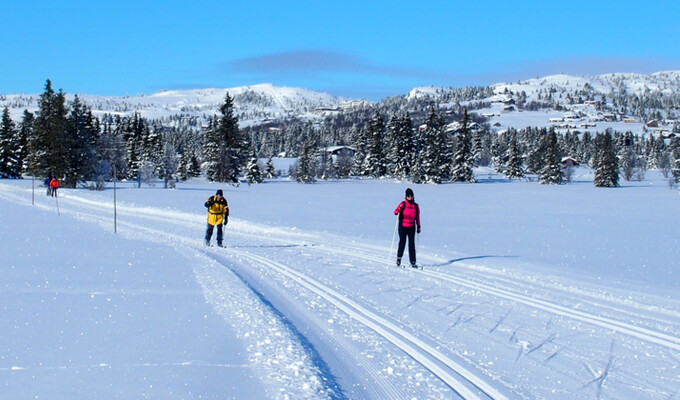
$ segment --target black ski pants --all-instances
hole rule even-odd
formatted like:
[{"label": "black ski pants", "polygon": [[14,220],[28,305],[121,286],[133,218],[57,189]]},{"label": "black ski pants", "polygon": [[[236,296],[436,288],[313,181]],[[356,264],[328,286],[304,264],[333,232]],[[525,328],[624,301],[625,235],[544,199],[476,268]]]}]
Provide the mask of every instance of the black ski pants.
[{"label": "black ski pants", "polygon": [[415,226],[409,227],[405,227],[400,224],[398,228],[399,240],[397,255],[398,259],[402,257],[404,253],[407,238],[408,236],[409,248],[409,260],[411,264],[416,264],[416,257],[415,238],[416,228]]},{"label": "black ski pants", "polygon": [[[217,237],[216,237],[218,245],[222,245],[223,237],[223,228],[222,224],[218,224],[217,227]],[[214,228],[214,226],[210,224],[207,224],[206,234],[205,238],[206,242],[209,242],[212,236]]]}]

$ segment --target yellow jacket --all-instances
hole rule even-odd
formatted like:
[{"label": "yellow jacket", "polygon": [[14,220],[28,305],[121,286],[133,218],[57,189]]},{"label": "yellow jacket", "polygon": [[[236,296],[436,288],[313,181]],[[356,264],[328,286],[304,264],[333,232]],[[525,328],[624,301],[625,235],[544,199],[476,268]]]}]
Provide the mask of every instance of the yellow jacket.
[{"label": "yellow jacket", "polygon": [[222,197],[218,199],[217,196],[212,196],[206,201],[205,205],[208,209],[208,224],[216,226],[221,224],[228,219],[229,213],[229,208],[226,199]]}]

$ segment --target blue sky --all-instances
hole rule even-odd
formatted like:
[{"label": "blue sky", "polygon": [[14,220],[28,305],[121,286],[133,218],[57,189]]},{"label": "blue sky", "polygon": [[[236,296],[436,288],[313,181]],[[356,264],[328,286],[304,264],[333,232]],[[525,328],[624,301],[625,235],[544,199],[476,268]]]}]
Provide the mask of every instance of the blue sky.
[{"label": "blue sky", "polygon": [[160,90],[215,87],[222,88],[263,83],[307,88],[345,97],[375,99],[404,94],[416,86],[454,86],[485,85],[558,73],[589,75],[613,72],[647,73],[680,69],[680,4],[677,0],[623,1],[412,1],[291,1],[145,1],[60,1],[0,1],[0,93],[41,93],[47,78],[67,93],[114,95],[152,93]]}]

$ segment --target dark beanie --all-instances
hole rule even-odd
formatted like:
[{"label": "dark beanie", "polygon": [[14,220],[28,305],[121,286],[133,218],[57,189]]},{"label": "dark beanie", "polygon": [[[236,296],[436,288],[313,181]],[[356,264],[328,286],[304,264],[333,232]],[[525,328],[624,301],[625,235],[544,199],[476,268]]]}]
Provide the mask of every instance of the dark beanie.
[{"label": "dark beanie", "polygon": [[223,192],[222,189],[218,189],[216,193],[216,195],[223,196]]},{"label": "dark beanie", "polygon": [[411,188],[407,188],[405,192],[405,197],[414,196],[413,190]]}]

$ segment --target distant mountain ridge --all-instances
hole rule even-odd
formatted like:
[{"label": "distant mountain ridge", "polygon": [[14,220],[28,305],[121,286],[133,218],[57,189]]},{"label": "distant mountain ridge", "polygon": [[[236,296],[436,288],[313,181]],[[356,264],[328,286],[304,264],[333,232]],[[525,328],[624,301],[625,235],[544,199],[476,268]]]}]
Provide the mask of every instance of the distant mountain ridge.
[{"label": "distant mountain ridge", "polygon": [[[350,108],[365,107],[377,104],[358,99],[348,99],[301,88],[281,87],[265,84],[228,88],[217,88],[161,91],[156,93],[131,96],[109,96],[78,94],[82,102],[91,107],[95,114],[130,115],[137,113],[148,119],[161,119],[176,116],[183,116],[205,120],[216,113],[228,92],[233,97],[237,114],[242,125],[251,126],[293,117],[312,119],[319,118],[330,113],[339,113]],[[490,102],[505,98],[521,95],[524,101],[539,101],[549,95],[556,104],[567,104],[573,101],[573,96],[592,96],[616,94],[636,94],[641,95],[653,93],[662,96],[680,96],[680,71],[664,71],[651,74],[619,73],[604,74],[591,77],[560,74],[509,83],[499,83],[488,86],[484,93],[493,95],[480,99],[473,100]],[[37,111],[39,94],[0,94],[0,108],[9,107],[13,120],[19,121],[24,110]],[[427,98],[434,102],[445,100],[447,92],[460,89],[437,87],[417,87],[401,97],[405,100]],[[71,101],[75,95],[67,90],[67,101]]]}]

